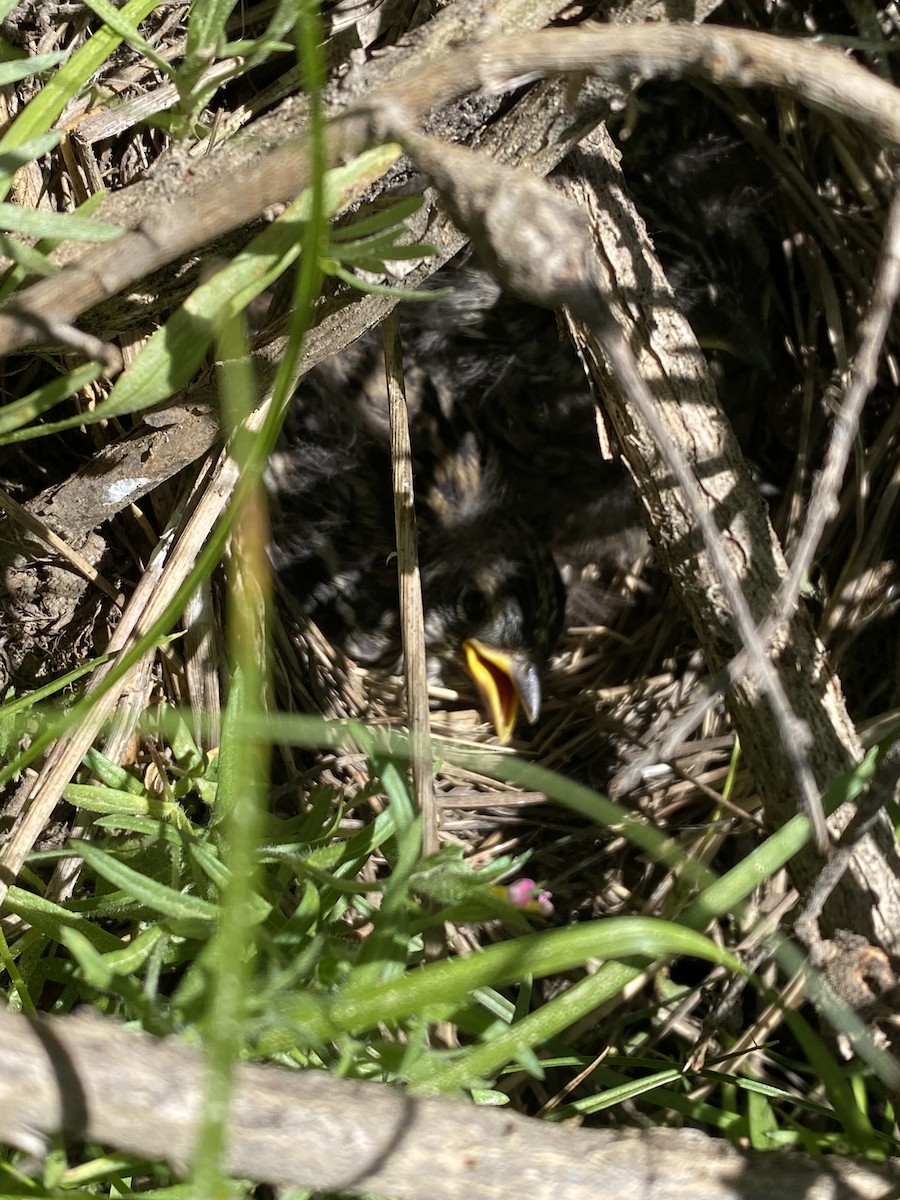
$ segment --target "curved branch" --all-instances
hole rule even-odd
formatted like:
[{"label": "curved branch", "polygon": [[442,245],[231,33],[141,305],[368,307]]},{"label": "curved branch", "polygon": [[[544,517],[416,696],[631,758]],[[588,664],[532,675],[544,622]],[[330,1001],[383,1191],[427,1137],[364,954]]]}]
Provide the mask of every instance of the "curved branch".
[{"label": "curved branch", "polygon": [[[540,32],[491,38],[472,48],[451,53],[404,78],[375,90],[330,125],[327,147],[331,160],[356,154],[371,140],[371,115],[401,109],[404,123],[421,117],[425,112],[475,90],[502,92],[525,81],[553,74],[592,73],[616,78],[697,77],[732,86],[766,86],[791,92],[800,99],[861,123],[887,142],[900,146],[900,106],[897,89],[832,49],[766,34],[721,28],[654,24]],[[225,172],[170,202],[149,207],[135,227],[118,240],[91,251],[59,273],[20,292],[0,310],[0,355],[32,343],[38,328],[50,321],[66,325],[90,308],[192,250],[249,222],[271,207],[292,200],[310,181],[304,140],[297,139],[231,173]]]}]

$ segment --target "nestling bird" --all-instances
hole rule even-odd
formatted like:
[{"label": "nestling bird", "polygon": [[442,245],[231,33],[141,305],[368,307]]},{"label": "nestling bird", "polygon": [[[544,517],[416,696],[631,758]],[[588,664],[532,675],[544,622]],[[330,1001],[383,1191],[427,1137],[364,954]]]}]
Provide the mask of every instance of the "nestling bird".
[{"label": "nestling bird", "polygon": [[[454,285],[453,295],[400,309],[411,429],[430,678],[452,688],[473,680],[502,740],[510,738],[519,709],[533,723],[540,711],[542,669],[561,631],[566,599],[554,557],[577,580],[581,564],[630,561],[638,539],[635,501],[620,468],[600,460],[593,401],[578,356],[559,335],[554,315],[504,296],[489,274],[463,262],[441,272],[432,286]],[[386,397],[380,340],[375,333],[304,379],[286,429],[277,493],[282,513],[275,527],[275,567],[306,614],[359,664],[394,672],[401,663]],[[658,204],[674,204],[675,247],[666,247],[664,218],[653,221],[678,295],[704,344],[718,349],[724,398],[741,411],[737,369],[749,365],[752,381],[769,370],[762,322],[746,304],[727,304],[737,279],[755,296],[766,249],[758,227],[767,190],[755,164],[731,138],[696,139],[666,154],[654,142],[655,129],[641,126],[629,145],[634,179]],[[608,617],[608,594],[570,588],[570,615],[578,625],[594,625]]]},{"label": "nestling bird", "polygon": [[[509,454],[483,417],[483,397],[505,372],[521,389],[522,369],[510,372],[508,343],[499,362],[480,332],[471,348],[472,327],[460,334],[460,324],[473,315],[471,288],[452,307],[429,305],[405,338],[406,375],[410,401],[420,565],[425,609],[425,635],[430,681],[457,688],[474,684],[502,742],[510,740],[519,712],[533,724],[541,708],[541,674],[564,624],[565,591],[541,526],[525,501]],[[386,400],[379,340],[371,336],[312,373],[302,385],[289,416],[275,474],[274,566],[288,591],[325,634],[359,664],[393,673],[401,666],[398,597]],[[474,277],[496,302],[497,290],[480,272]],[[532,462],[530,488],[536,487]]]}]

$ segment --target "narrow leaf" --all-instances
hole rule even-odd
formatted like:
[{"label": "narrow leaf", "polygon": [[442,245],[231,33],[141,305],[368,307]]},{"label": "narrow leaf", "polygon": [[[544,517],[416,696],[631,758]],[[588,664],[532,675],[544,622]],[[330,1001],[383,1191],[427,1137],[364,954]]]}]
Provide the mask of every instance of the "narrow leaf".
[{"label": "narrow leaf", "polygon": [[60,268],[52,262],[42,253],[38,249],[3,233],[0,237],[0,251],[15,264],[18,269],[18,277],[15,282],[14,286],[18,286],[24,277],[30,275],[45,278],[58,273]]},{"label": "narrow leaf", "polygon": [[738,973],[743,970],[737,959],[700,934],[663,920],[624,917],[599,920],[513,939],[483,949],[479,955],[429,964],[396,980],[326,1003],[317,1003],[313,997],[298,997],[292,1019],[306,1026],[311,1036],[333,1036],[337,1031],[360,1032],[382,1021],[391,1021],[433,1010],[445,1012],[467,1001],[469,994],[479,987],[499,987],[530,975],[541,977],[573,969],[593,958],[615,959],[636,957],[652,959],[669,955],[688,955],[721,964]]},{"label": "narrow leaf", "polygon": [[63,793],[68,802],[83,810],[104,815],[148,816],[161,820],[169,819],[178,807],[171,802],[139,795],[100,785],[69,784]]},{"label": "narrow leaf", "polygon": [[381,211],[331,231],[330,240],[335,244],[345,241],[355,241],[388,228],[400,230],[407,219],[420,209],[424,198],[420,196],[414,196],[400,201]]},{"label": "narrow leaf", "polygon": [[351,286],[365,293],[388,296],[401,301],[426,302],[436,299],[448,297],[453,294],[454,288],[446,288],[429,291],[418,291],[367,282],[338,265],[333,267],[328,273],[332,274]]},{"label": "narrow leaf", "polygon": [[0,63],[0,87],[8,86],[26,78],[50,70],[66,58],[66,51],[55,51],[39,55]]},{"label": "narrow leaf", "polygon": [[121,949],[122,943],[120,939],[71,910],[13,884],[9,890],[4,901],[4,911],[21,917],[42,934],[56,942],[61,941],[63,929],[78,930],[98,951],[105,952]]},{"label": "narrow leaf", "polygon": [[54,149],[62,141],[63,133],[59,130],[53,130],[29,140],[13,150],[0,154],[0,171],[4,174],[12,174],[21,167]]},{"label": "narrow leaf", "polygon": [[74,241],[109,241],[122,236],[124,230],[118,226],[70,213],[49,212],[8,203],[0,203],[0,229],[38,238],[46,237]]},{"label": "narrow leaf", "polygon": [[72,843],[72,848],[95,873],[145,906],[175,921],[208,924],[216,922],[218,914],[216,906],[198,897],[179,892],[143,874],[90,843],[77,841]]}]

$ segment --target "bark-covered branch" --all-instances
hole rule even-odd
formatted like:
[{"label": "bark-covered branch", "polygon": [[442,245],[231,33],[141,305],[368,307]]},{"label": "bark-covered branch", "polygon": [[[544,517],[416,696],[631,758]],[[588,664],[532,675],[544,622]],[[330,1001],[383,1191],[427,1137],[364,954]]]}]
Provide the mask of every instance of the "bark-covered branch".
[{"label": "bark-covered branch", "polygon": [[[383,1195],[401,1200],[499,1200],[518,1195],[534,1200],[622,1200],[768,1200],[773,1194],[816,1200],[886,1200],[900,1188],[898,1165],[873,1165],[845,1159],[745,1152],[690,1130],[618,1131],[577,1129],[444,1098],[418,1097],[384,1085],[336,1079],[325,1072],[243,1064],[238,1068],[227,1147],[227,1170],[235,1177],[320,1191]],[[48,1136],[59,1132],[172,1165],[178,1174],[187,1171],[197,1137],[204,1091],[204,1065],[201,1051],[172,1039],[163,1041],[129,1031],[107,1017],[75,1016],[35,1022],[4,1011],[0,1016],[0,1140],[39,1156]]]},{"label": "bark-covered branch", "polygon": [[[701,78],[738,87],[765,86],[787,90],[801,99],[860,122],[893,146],[900,144],[900,111],[896,89],[832,49],[764,34],[713,27],[655,25],[546,31],[490,38],[469,49],[448,52],[402,78],[377,87],[331,123],[326,137],[332,161],[357,153],[372,139],[371,114],[401,108],[407,122],[470,92],[502,93],[523,80],[557,74],[596,73],[613,83],[632,83],[655,76]],[[263,214],[267,209],[293,199],[309,183],[309,164],[302,139],[296,139],[231,171],[226,159],[216,159],[218,171],[198,185],[186,174],[184,191],[158,196],[136,216],[133,228],[119,240],[88,252],[58,274],[24,289],[0,311],[0,354],[41,339],[46,328],[59,328],[154,271]]]}]

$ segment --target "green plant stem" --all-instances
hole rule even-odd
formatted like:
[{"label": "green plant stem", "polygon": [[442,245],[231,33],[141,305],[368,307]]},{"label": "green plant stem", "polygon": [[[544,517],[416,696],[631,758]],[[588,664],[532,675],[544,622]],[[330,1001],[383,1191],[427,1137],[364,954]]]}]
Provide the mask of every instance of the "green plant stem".
[{"label": "green plant stem", "polygon": [[321,93],[325,78],[325,66],[322,52],[318,0],[299,0],[296,31],[299,63],[307,97],[309,126],[308,141],[311,171],[309,217],[305,232],[304,251],[301,257],[294,294],[294,317],[273,388],[273,408],[275,412],[272,441],[280,426],[280,415],[284,410],[293,391],[304,336],[313,323],[315,304],[321,288],[322,276],[320,261],[327,253],[327,223],[325,203],[325,177],[328,166],[325,144],[325,124]]},{"label": "green plant stem", "polygon": [[203,1117],[194,1164],[194,1183],[197,1194],[215,1199],[228,1197],[229,1190],[222,1164],[227,1144],[228,1114],[235,1067],[243,1044],[259,910],[256,900],[259,874],[258,848],[263,832],[268,791],[269,742],[247,736],[243,719],[265,714],[267,689],[266,618],[268,583],[265,501],[259,477],[243,474],[251,468],[253,440],[243,423],[254,407],[254,388],[241,319],[228,324],[220,341],[223,414],[232,431],[232,449],[246,482],[236,519],[229,585],[228,646],[234,668],[220,751],[219,781],[214,819],[221,843],[221,857],[229,873],[221,894],[219,929],[208,948],[209,995],[203,1029],[208,1068]]}]

